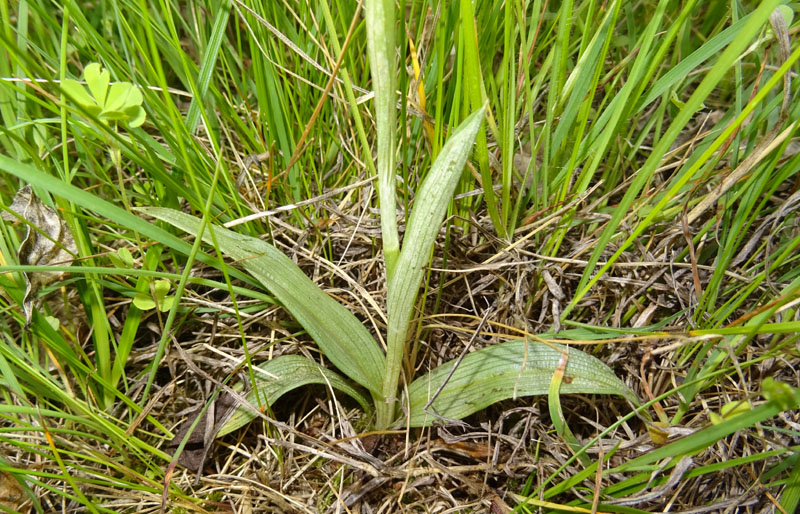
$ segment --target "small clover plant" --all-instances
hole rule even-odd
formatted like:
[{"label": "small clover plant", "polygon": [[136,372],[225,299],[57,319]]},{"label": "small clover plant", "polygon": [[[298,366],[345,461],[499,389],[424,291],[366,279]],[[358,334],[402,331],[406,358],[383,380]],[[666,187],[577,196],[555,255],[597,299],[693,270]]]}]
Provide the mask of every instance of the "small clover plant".
[{"label": "small clover plant", "polygon": [[157,280],[153,285],[153,295],[141,292],[136,295],[133,300],[133,304],[138,308],[142,310],[150,310],[158,307],[159,311],[164,312],[169,311],[175,302],[175,296],[166,296],[171,288],[169,281],[165,280]]},{"label": "small clover plant", "polygon": [[130,82],[120,82],[110,83],[110,72],[97,63],[91,63],[85,67],[83,75],[88,91],[80,82],[70,79],[66,79],[61,83],[62,88],[70,97],[103,123],[115,126],[119,123],[131,128],[135,128],[142,125],[145,119],[145,112],[142,107],[143,97],[139,88]]}]

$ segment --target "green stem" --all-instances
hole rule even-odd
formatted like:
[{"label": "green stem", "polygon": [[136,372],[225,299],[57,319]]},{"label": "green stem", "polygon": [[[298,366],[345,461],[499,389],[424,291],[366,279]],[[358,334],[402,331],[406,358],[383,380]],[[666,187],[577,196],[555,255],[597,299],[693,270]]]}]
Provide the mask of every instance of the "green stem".
[{"label": "green stem", "polygon": [[377,137],[377,165],[379,202],[383,243],[387,282],[391,283],[395,265],[399,252],[399,242],[396,215],[395,178],[395,163],[396,143],[395,139],[396,111],[395,19],[394,0],[369,0],[366,5],[366,26],[368,54],[372,79],[372,87],[375,92],[375,106]]}]

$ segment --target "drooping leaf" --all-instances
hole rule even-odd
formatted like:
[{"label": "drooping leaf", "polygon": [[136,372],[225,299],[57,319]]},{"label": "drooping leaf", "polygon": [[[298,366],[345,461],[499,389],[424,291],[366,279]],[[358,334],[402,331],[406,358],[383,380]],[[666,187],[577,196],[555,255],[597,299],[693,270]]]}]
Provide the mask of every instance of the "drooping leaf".
[{"label": "drooping leaf", "polygon": [[[240,234],[214,225],[213,230],[221,251],[227,256],[235,260],[266,287],[297,320],[315,341],[332,363],[351,379],[370,390],[379,402],[381,375],[385,365],[385,358],[378,345],[366,329],[350,311],[329,296],[310,280],[294,262],[273,246],[256,238]],[[156,207],[139,209],[144,213],[171,224],[191,234],[199,234],[200,220],[190,215],[171,209]],[[203,235],[203,240],[208,243],[213,242],[207,230]]]},{"label": "drooping leaf", "polygon": [[[33,193],[29,184],[17,192],[8,211],[2,212],[2,220],[23,220],[26,225],[26,233],[18,251],[19,264],[40,266],[55,265],[71,265],[77,250],[73,237],[65,223],[54,209],[42,203]],[[57,272],[24,272],[26,287],[23,304],[27,325],[31,322],[36,294],[42,287],[60,278],[63,273]]]},{"label": "drooping leaf", "polygon": [[[472,352],[464,358],[426,413],[425,406],[445,381],[455,362],[451,361],[436,368],[429,373],[415,380],[408,388],[409,412],[410,418],[398,420],[413,427],[429,425],[442,418],[459,419],[478,411],[498,401],[523,396],[547,394],[553,374],[556,370],[563,354],[561,345],[552,345],[536,342],[510,341]],[[636,405],[639,401],[631,390],[599,359],[570,347],[569,354],[560,390],[561,394],[605,394],[623,396]]]},{"label": "drooping leaf", "polygon": [[[325,368],[313,361],[304,357],[296,355],[281,356],[257,366],[256,373],[257,388],[249,392],[246,397],[247,401],[254,406],[258,406],[259,402],[256,394],[260,395],[260,399],[268,406],[272,405],[280,396],[296,388],[310,384],[318,384],[327,385],[348,395],[358,402],[365,412],[370,412],[369,398],[335,372]],[[249,408],[245,406],[238,406],[217,433],[217,438],[225,435],[245,425],[255,418],[256,414]]]}]

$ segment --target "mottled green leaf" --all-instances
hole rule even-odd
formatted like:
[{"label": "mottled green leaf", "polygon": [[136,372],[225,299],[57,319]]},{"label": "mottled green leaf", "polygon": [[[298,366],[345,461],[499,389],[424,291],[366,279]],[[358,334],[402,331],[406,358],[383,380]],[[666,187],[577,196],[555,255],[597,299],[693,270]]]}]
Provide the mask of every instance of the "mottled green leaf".
[{"label": "mottled green leaf", "polygon": [[[433,424],[438,418],[459,419],[478,411],[498,401],[523,396],[547,394],[551,379],[563,354],[564,346],[546,344],[537,342],[509,341],[473,352],[465,356],[430,408],[425,413],[425,406],[445,381],[453,366],[454,360],[444,364],[412,382],[408,389],[410,419],[403,419],[399,421],[413,427]],[[561,394],[603,394],[623,396],[635,404],[639,403],[632,391],[599,359],[570,347],[564,375],[560,390]]]},{"label": "mottled green leaf", "polygon": [[[265,401],[267,406],[271,405],[282,395],[298,387],[309,384],[323,384],[345,393],[357,401],[366,412],[370,411],[369,398],[356,388],[351,385],[335,372],[325,368],[311,360],[297,355],[280,356],[257,366],[256,375],[257,387],[249,392],[246,397],[247,401],[254,406],[262,405]],[[257,416],[249,406],[239,406],[217,433],[217,438],[225,435],[247,424]],[[259,398],[255,397],[258,392]]]},{"label": "mottled green leaf", "polygon": [[[294,262],[273,246],[259,239],[216,226],[210,226],[223,253],[236,261],[265,286],[297,320],[315,341],[330,361],[346,375],[375,394],[378,402],[380,395],[381,374],[385,364],[385,358],[378,345],[366,329],[351,312],[328,295],[312,282]],[[168,208],[152,207],[139,209],[140,211],[169,223],[191,234],[198,234],[200,230],[200,220],[190,215]],[[206,229],[202,239],[208,243],[212,241],[210,232]]]}]

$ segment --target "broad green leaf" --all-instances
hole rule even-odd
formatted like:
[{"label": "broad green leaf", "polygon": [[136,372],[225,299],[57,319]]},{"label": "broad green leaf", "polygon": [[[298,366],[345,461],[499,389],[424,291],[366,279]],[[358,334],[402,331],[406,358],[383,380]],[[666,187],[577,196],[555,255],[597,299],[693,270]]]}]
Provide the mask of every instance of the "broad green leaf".
[{"label": "broad green leaf", "polygon": [[165,298],[171,287],[169,281],[165,280],[157,280],[154,285],[154,290],[156,295],[156,299],[160,302]]},{"label": "broad green leaf", "polygon": [[124,268],[132,268],[134,264],[133,256],[127,248],[123,247],[117,250],[117,253],[110,253],[109,258],[115,267]]},{"label": "broad green leaf", "polygon": [[[394,273],[389,279],[387,299],[387,367],[382,391],[386,399],[396,394],[401,364],[406,342],[406,336],[413,308],[433,245],[464,166],[484,117],[485,106],[469,116],[447,141],[422,184],[418,189],[411,214],[407,224],[405,235]],[[389,412],[384,412],[379,408],[378,426],[391,422],[394,416]]]},{"label": "broad green leaf", "polygon": [[[369,398],[346,381],[338,374],[321,366],[308,358],[296,355],[285,355],[266,362],[256,367],[256,375],[257,387],[249,392],[246,397],[247,401],[252,405],[256,406],[265,403],[269,407],[282,395],[296,388],[309,384],[321,384],[326,385],[345,393],[357,401],[366,412],[370,412]],[[239,406],[218,432],[216,436],[221,437],[247,424],[257,416],[251,409],[245,406]]]},{"label": "broad green leaf", "polygon": [[84,70],[84,77],[91,93],[98,105],[102,106],[105,104],[110,78],[110,74],[108,70],[102,69],[98,63],[90,63]]},{"label": "broad green leaf", "polygon": [[[447,362],[414,381],[408,389],[410,419],[399,420],[413,427],[429,425],[437,420],[437,415],[449,419],[459,419],[478,411],[498,401],[523,396],[547,394],[551,379],[561,359],[563,346],[536,342],[510,341],[473,352],[465,356],[430,408],[425,413],[425,406],[445,381],[455,362]],[[639,403],[633,392],[599,359],[570,347],[564,375],[560,390],[561,394],[605,394],[623,396],[635,404]]]},{"label": "broad green leaf", "polygon": [[158,307],[161,312],[169,312],[172,308],[177,298],[173,294],[173,296],[166,297],[160,300],[158,304]]},{"label": "broad green leaf", "polygon": [[[212,226],[214,235],[222,253],[235,260],[266,287],[286,308],[312,337],[332,363],[353,380],[376,394],[380,393],[381,375],[385,365],[385,358],[376,342],[355,316],[329,296],[310,280],[294,262],[270,244],[253,237],[243,235],[217,226]],[[199,234],[200,220],[179,211],[157,207],[139,209],[144,213],[171,224],[191,234]],[[210,232],[203,233],[203,241],[213,245]]]},{"label": "broad green leaf", "polygon": [[126,99],[124,105],[123,110],[127,112],[127,110],[135,106],[140,106],[143,101],[143,96],[140,89],[134,85],[131,85]]},{"label": "broad green leaf", "polygon": [[167,280],[157,280],[153,285],[154,299],[150,291],[137,293],[133,299],[133,305],[144,311],[152,309],[157,306],[161,312],[165,312],[169,310],[174,302],[175,297],[167,297],[167,294],[171,288],[171,283]]}]

